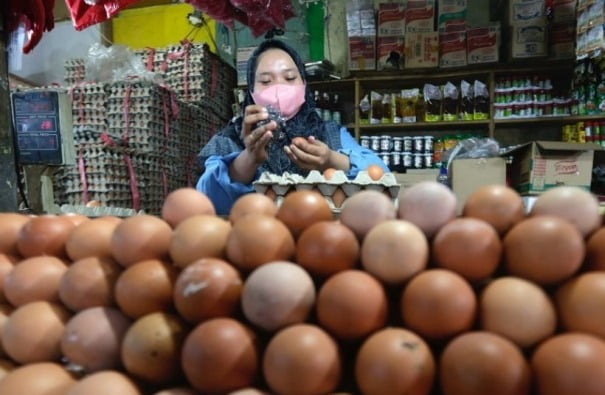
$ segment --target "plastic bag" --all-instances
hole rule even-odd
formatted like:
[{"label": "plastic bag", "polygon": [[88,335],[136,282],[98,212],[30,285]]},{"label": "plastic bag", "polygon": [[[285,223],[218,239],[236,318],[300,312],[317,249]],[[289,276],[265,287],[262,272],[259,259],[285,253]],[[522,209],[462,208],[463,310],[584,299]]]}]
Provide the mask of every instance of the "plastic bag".
[{"label": "plastic bag", "polygon": [[284,29],[286,20],[294,16],[294,14],[290,0],[230,0],[231,4],[238,9],[244,12],[247,16],[249,26],[254,36],[257,37],[263,33],[276,27]]},{"label": "plastic bag", "polygon": [[92,25],[100,23],[108,20],[115,16],[119,11],[127,6],[141,0],[98,0],[94,1],[88,0],[66,0],[66,4],[69,10],[73,24],[76,30],[82,30]]},{"label": "plastic bag", "polygon": [[126,47],[121,45],[114,45],[109,48],[97,43],[90,46],[85,62],[86,76],[87,81],[104,82],[110,82],[121,81],[134,78],[138,78],[152,81],[161,84],[163,81],[159,74],[147,70],[142,60]]},{"label": "plastic bag", "polygon": [[491,138],[476,137],[478,138],[470,138],[459,141],[457,145],[450,150],[444,152],[441,157],[443,162],[447,162],[448,170],[453,159],[474,159],[494,157],[500,156],[500,147],[498,142]]}]

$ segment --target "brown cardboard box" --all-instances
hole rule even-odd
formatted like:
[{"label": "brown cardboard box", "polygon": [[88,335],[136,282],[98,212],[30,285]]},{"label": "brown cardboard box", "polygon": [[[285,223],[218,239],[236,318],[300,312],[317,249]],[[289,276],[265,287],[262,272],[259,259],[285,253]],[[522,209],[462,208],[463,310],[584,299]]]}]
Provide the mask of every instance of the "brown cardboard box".
[{"label": "brown cardboard box", "polygon": [[440,30],[439,41],[439,64],[441,68],[454,67],[461,67],[467,65],[467,51],[466,32],[445,32],[444,30]]},{"label": "brown cardboard box", "polygon": [[376,70],[376,38],[373,36],[366,36],[364,37],[349,37],[349,70]]},{"label": "brown cardboard box", "polygon": [[399,1],[397,2],[383,2],[379,3],[378,14],[378,24],[377,31],[378,37],[393,36],[399,36],[403,37],[405,33],[405,5],[403,1]]},{"label": "brown cardboard box", "polygon": [[405,22],[406,32],[410,33],[427,32],[431,32],[435,30],[435,12],[436,0],[407,0],[405,18]]},{"label": "brown cardboard box", "polygon": [[403,36],[399,37],[377,37],[377,70],[398,70],[403,68],[404,58],[404,46],[405,42]]},{"label": "brown cardboard box", "polygon": [[438,66],[439,54],[439,37],[438,32],[431,32],[429,33],[407,33],[405,39],[405,68],[430,68]]},{"label": "brown cardboard box", "polygon": [[593,163],[594,151],[602,149],[599,145],[588,143],[569,143],[554,141],[535,141],[521,146],[502,155],[512,157],[512,162],[507,170],[511,185],[524,195],[538,194],[550,188],[561,185],[576,186],[589,189],[591,184]]},{"label": "brown cardboard box", "polygon": [[401,190],[404,190],[420,182],[427,181],[435,181],[439,173],[439,169],[410,169],[405,173],[394,173],[397,182],[400,186]]},{"label": "brown cardboard box", "polygon": [[492,158],[464,159],[456,159],[452,161],[449,170],[452,189],[457,199],[457,212],[460,214],[468,196],[481,186],[496,184],[506,185],[506,163],[504,158],[498,157]]},{"label": "brown cardboard box", "polygon": [[549,26],[549,54],[551,59],[571,59],[575,57],[575,41],[576,35],[575,22],[567,23],[554,23]]},{"label": "brown cardboard box", "polygon": [[498,62],[499,60],[500,26],[498,22],[485,27],[475,27],[467,29],[467,60],[468,64],[474,64]]},{"label": "brown cardboard box", "polygon": [[539,57],[544,57],[548,55],[548,32],[547,25],[543,23],[538,23],[532,24],[515,25],[511,26],[511,55],[512,59]]}]

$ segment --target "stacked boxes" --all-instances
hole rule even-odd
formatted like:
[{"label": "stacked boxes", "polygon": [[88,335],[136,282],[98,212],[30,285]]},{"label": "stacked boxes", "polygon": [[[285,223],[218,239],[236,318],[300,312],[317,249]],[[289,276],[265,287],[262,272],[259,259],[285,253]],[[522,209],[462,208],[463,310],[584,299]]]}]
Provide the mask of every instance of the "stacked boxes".
[{"label": "stacked boxes", "polygon": [[467,65],[467,47],[466,24],[467,4],[467,0],[439,0],[438,7],[439,54],[440,61],[439,63],[441,68],[454,67],[462,67]]},{"label": "stacked boxes", "polygon": [[439,63],[439,37],[434,25],[435,13],[435,0],[408,0],[406,8],[406,26],[405,49],[406,53],[405,68],[424,68],[437,67]]},{"label": "stacked boxes", "polygon": [[546,18],[545,0],[510,0],[509,4],[510,44],[510,57],[513,59],[520,59],[540,57],[546,57],[548,54],[548,32]]},{"label": "stacked boxes", "polygon": [[605,36],[604,32],[605,18],[605,12],[603,2],[599,1],[579,0],[577,6],[577,17],[576,40],[577,44],[576,53],[576,59],[582,59],[600,54],[605,46]]},{"label": "stacked boxes", "polygon": [[405,43],[404,39],[405,29],[405,4],[401,1],[396,2],[385,2],[379,3],[378,18],[377,61],[379,70],[389,69],[393,69],[397,70],[403,68],[404,60]]},{"label": "stacked boxes", "polygon": [[349,57],[348,66],[350,71],[363,70],[374,70],[376,67],[376,27],[373,3],[371,0],[355,0],[347,2],[346,11],[347,32],[349,44]]},{"label": "stacked boxes", "polygon": [[72,85],[83,82],[86,78],[85,71],[85,60],[80,58],[75,59],[70,59],[66,60],[64,65],[65,71],[65,76],[64,78],[67,85]]},{"label": "stacked boxes", "polygon": [[501,35],[499,23],[495,23],[485,27],[472,27],[468,28],[466,33],[467,37],[467,64],[477,64],[498,62],[499,58],[500,37]]}]

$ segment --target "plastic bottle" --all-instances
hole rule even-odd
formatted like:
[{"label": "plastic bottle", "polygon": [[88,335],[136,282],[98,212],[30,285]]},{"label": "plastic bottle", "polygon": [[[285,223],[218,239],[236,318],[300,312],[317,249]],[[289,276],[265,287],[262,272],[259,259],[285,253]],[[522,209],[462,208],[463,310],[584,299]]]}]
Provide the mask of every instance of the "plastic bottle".
[{"label": "plastic bottle", "polygon": [[444,185],[449,188],[450,188],[449,175],[448,177],[447,165],[446,163],[442,163],[436,181]]}]

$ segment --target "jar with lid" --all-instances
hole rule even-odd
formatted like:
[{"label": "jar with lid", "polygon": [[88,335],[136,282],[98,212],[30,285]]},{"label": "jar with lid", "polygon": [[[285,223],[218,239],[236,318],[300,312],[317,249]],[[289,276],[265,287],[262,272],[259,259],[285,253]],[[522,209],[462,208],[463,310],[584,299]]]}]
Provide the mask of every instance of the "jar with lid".
[{"label": "jar with lid", "polygon": [[365,135],[361,135],[363,136],[360,136],[360,145],[365,148],[370,149],[371,149],[370,144],[370,136]]},{"label": "jar with lid", "polygon": [[403,150],[403,137],[396,136],[392,138],[393,147],[393,151],[398,152],[402,152]]},{"label": "jar with lid", "polygon": [[380,137],[378,136],[371,136],[370,139],[370,149],[375,152],[379,152],[380,150]]}]

